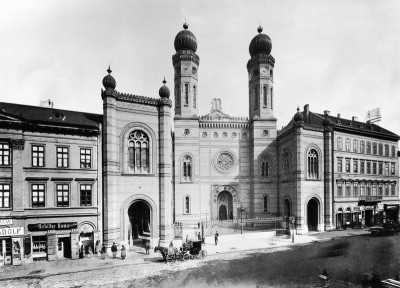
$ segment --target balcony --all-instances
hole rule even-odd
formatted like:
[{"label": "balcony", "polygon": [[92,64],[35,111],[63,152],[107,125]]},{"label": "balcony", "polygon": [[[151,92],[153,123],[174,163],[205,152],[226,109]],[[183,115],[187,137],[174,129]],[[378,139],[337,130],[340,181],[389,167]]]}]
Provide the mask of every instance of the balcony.
[{"label": "balcony", "polygon": [[358,200],[360,206],[361,205],[376,205],[376,204],[381,202],[382,200],[382,196],[360,196]]}]

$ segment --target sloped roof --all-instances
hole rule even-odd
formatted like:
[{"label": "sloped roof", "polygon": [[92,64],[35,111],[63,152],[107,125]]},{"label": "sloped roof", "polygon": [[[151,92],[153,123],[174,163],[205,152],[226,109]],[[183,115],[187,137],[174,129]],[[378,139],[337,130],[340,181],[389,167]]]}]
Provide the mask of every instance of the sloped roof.
[{"label": "sloped roof", "polygon": [[[333,116],[329,115],[325,116],[324,114],[315,113],[310,111],[308,117],[306,111],[302,111],[305,127],[312,126],[323,127],[323,121],[326,117],[335,125],[335,130],[339,130],[346,131],[353,133],[359,133],[367,135],[371,137],[386,137],[399,140],[400,136],[378,125],[372,123],[366,122],[354,121],[351,119],[346,119]],[[279,133],[281,135],[292,128],[294,122],[293,118],[286,126],[282,128]]]},{"label": "sloped roof", "polygon": [[48,125],[66,127],[77,127],[98,129],[99,125],[102,121],[103,116],[101,114],[97,114],[73,111],[60,109],[25,105],[10,103],[0,102],[0,121],[3,120],[17,122]]}]

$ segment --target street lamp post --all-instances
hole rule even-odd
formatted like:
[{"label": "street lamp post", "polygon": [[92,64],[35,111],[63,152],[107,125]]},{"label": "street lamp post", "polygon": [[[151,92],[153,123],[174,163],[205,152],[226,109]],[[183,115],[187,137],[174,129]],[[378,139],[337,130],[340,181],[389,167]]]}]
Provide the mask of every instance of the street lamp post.
[{"label": "street lamp post", "polygon": [[243,234],[243,220],[242,217],[243,219],[242,215],[243,217],[243,212],[246,212],[247,214],[246,205],[243,205],[241,201],[240,203],[240,207],[238,204],[237,208],[240,213],[241,223],[241,234]]}]

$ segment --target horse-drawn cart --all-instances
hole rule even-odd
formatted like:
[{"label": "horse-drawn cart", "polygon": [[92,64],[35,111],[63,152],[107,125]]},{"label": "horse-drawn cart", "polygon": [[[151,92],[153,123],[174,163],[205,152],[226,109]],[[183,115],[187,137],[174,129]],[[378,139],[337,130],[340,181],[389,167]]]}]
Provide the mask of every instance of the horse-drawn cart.
[{"label": "horse-drawn cart", "polygon": [[182,260],[195,259],[193,258],[201,259],[205,258],[207,255],[207,251],[202,249],[202,242],[200,241],[189,241],[188,243],[184,243],[182,244],[182,248],[180,249],[179,258]]}]

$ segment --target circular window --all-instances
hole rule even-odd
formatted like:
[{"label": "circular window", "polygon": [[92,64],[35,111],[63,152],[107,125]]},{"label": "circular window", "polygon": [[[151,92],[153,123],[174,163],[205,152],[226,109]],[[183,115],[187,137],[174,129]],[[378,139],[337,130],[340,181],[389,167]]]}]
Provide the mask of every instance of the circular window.
[{"label": "circular window", "polygon": [[232,138],[236,138],[237,137],[237,133],[235,132],[232,133]]},{"label": "circular window", "polygon": [[190,130],[189,129],[185,129],[184,132],[185,137],[186,136],[190,135]]},{"label": "circular window", "polygon": [[207,132],[203,132],[202,135],[203,138],[207,138]]},{"label": "circular window", "polygon": [[268,130],[263,130],[262,135],[264,137],[268,136],[269,133]]},{"label": "circular window", "polygon": [[225,132],[223,132],[222,136],[223,138],[227,138],[227,133]]},{"label": "circular window", "polygon": [[242,132],[242,137],[243,139],[247,139],[247,134],[245,131],[243,134]]},{"label": "circular window", "polygon": [[217,154],[215,161],[215,166],[218,171],[222,173],[227,173],[231,171],[234,167],[236,162],[234,154],[231,154],[233,153],[226,151],[224,151]]},{"label": "circular window", "polygon": [[214,138],[218,138],[218,133],[216,132],[214,132],[213,135]]}]

